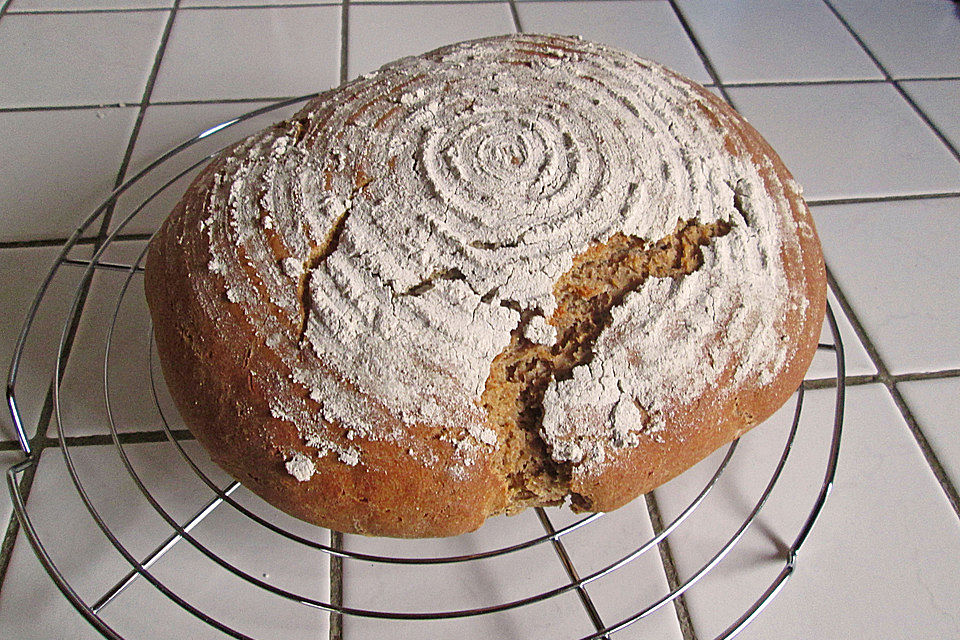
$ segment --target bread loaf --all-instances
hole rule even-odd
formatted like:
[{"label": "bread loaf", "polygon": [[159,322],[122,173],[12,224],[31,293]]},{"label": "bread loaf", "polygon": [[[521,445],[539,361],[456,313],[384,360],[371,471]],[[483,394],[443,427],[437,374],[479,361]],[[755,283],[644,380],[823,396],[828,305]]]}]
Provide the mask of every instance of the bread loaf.
[{"label": "bread loaf", "polygon": [[815,350],[825,308],[825,272],[814,226],[797,184],[769,145],[721,99],[670,70],[625,52],[567,36],[513,35],[461,43],[395,62],[313,99],[297,115],[226,149],[199,175],[150,243],[145,286],[164,377],[186,424],[217,463],[265,500],[298,518],[344,532],[405,537],[446,536],[474,530],[489,516],[568,501],[576,511],[611,511],[678,474],[771,415],[799,385]]}]

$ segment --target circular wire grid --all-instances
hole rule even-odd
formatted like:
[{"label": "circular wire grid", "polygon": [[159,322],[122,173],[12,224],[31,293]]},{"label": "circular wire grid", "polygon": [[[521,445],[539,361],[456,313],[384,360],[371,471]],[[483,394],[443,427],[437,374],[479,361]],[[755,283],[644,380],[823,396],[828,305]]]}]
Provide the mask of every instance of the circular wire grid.
[{"label": "circular wire grid", "polygon": [[[296,521],[267,506],[212,465],[182,425],[162,382],[142,291],[142,265],[148,237],[195,173],[222,147],[314,96],[304,96],[261,108],[208,129],[160,157],[121,186],[74,231],[43,282],[22,329],[8,377],[7,400],[25,457],[7,471],[8,486],[21,527],[48,574],[75,608],[105,637],[200,637],[269,638],[491,637],[618,638],[626,628],[678,629],[688,638],[700,638],[690,620],[698,589],[709,578],[723,581],[738,573],[736,551],[782,477],[802,424],[819,446],[824,473],[793,506],[792,543],[779,542],[762,587],[732,600],[717,638],[733,638],[769,604],[795,570],[797,555],[818,517],[833,483],[839,451],[844,403],[844,352],[832,308],[826,311],[833,342],[821,344],[818,351],[836,363],[832,423],[813,428],[803,421],[804,389],[778,414],[782,429],[763,425],[764,443],[737,457],[738,440],[671,483],[611,515],[576,516],[560,509],[535,509],[511,518],[494,518],[477,532],[451,539],[408,541],[345,536]],[[70,481],[59,488],[58,500],[71,500],[78,519],[68,525],[88,534],[85,550],[53,548],[63,537],[22,492],[22,476],[40,462],[25,429],[16,396],[17,375],[37,312],[58,273],[71,268],[80,278],[57,348],[53,405],[57,436],[44,455],[59,454],[60,473]],[[713,490],[744,455],[755,468],[749,503],[722,516],[723,526],[707,519],[725,503]],[[66,358],[71,350],[98,354],[99,382]],[[101,567],[109,579],[90,580],[86,568]],[[75,317],[94,319],[76,328]],[[813,422],[825,423],[821,410]]]}]

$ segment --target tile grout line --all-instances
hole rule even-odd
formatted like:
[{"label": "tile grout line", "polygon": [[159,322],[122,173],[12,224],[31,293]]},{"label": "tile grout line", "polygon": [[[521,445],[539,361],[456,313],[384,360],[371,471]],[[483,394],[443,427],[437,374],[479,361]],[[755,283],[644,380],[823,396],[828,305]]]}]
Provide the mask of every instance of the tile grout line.
[{"label": "tile grout line", "polygon": [[946,136],[940,129],[920,107],[910,95],[906,91],[897,80],[891,80],[891,83],[901,96],[911,107],[914,111],[943,144],[958,162],[960,162],[960,150]]},{"label": "tile grout line", "polygon": [[349,34],[349,12],[350,0],[343,0],[341,7],[340,23],[339,80],[340,84],[345,83],[348,79],[348,56]]},{"label": "tile grout line", "polygon": [[[341,5],[340,22],[339,80],[340,84],[347,82],[348,76],[349,48],[349,16],[350,0],[343,0]],[[329,598],[331,603],[342,607],[344,591],[343,558],[338,555],[330,555],[328,567]],[[328,617],[328,640],[344,640],[343,614],[331,610]],[[344,546],[344,537],[342,533],[330,529],[330,545],[333,549],[342,550]]]},{"label": "tile grout line", "polygon": [[[822,86],[871,84],[884,84],[892,81],[885,78],[850,78],[842,79],[835,79],[805,80],[804,79],[771,81],[741,81],[724,83],[725,87],[738,88],[766,88],[789,87]],[[912,76],[897,78],[896,82],[950,81],[960,80],[960,76],[948,75],[927,77],[921,76]]]},{"label": "tile grout line", "polygon": [[912,411],[907,404],[895,382],[891,382],[887,387],[894,401],[919,447],[930,468],[945,494],[956,515],[960,519],[960,495],[948,476],[944,467],[926,437]]},{"label": "tile grout line", "polygon": [[0,452],[15,451],[21,451],[21,445],[17,439],[9,439],[0,441]]},{"label": "tile grout line", "polygon": [[805,199],[809,207],[823,206],[892,202],[902,202],[935,199],[947,199],[960,197],[960,191],[949,191],[947,192],[936,192],[930,193],[878,196],[855,196],[843,198]]},{"label": "tile grout line", "polygon": [[[149,101],[148,106],[209,105],[264,102],[269,103],[295,98],[299,96],[260,96],[262,97],[178,99]],[[79,110],[111,109],[141,107],[141,102],[113,102],[109,103],[35,106],[0,107],[0,113],[18,113]]]},{"label": "tile grout line", "polygon": [[[27,9],[10,11],[9,15],[64,15],[138,13],[155,13],[169,11],[172,7],[113,7],[66,9]],[[196,6],[180,7],[180,11],[211,11],[307,8],[330,6],[337,6],[341,3],[336,0],[327,0],[314,2],[293,2],[270,4],[255,4],[243,5],[237,4],[225,6],[211,5],[207,6],[201,5]],[[476,2],[492,2],[497,0],[472,0]]]},{"label": "tile grout line", "polygon": [[[556,530],[548,515],[542,507],[535,507],[535,512],[545,532],[552,537],[551,543],[555,553],[572,584],[580,581],[580,577],[561,539],[554,536]],[[603,631],[605,625],[588,592],[585,585],[581,585],[574,588],[582,606],[590,619],[597,632]],[[604,634],[598,637],[602,640],[609,640],[610,635]]]},{"label": "tile grout line", "polygon": [[[114,189],[118,188],[123,184],[142,125],[146,113],[159,71],[160,67],[181,0],[174,0],[158,46],[139,106],[137,116],[123,157],[120,165],[114,185]],[[104,213],[94,246],[94,251],[98,249],[108,234],[110,224],[116,203],[115,200]]]},{"label": "tile grout line", "polygon": [[[827,389],[831,389],[837,386],[837,378],[816,378],[818,379],[804,380],[801,384],[804,390]],[[877,374],[869,374],[868,375],[848,376],[844,378],[844,383],[846,387],[857,386],[882,382]]]},{"label": "tile grout line", "polygon": [[7,15],[21,15],[32,16],[39,15],[43,16],[56,15],[66,15],[68,16],[90,14],[144,13],[154,13],[168,11],[170,7],[129,7],[127,8],[98,8],[76,9],[64,9],[58,10],[46,9],[18,10],[10,11]]},{"label": "tile grout line", "polygon": [[[43,239],[20,241],[0,241],[0,250],[7,249],[40,248],[57,247],[62,247],[68,240],[68,238],[50,238]],[[128,242],[149,240],[153,234],[145,233],[133,233],[129,234],[118,234],[113,240],[113,242]],[[98,237],[82,237],[77,240],[74,246],[83,246],[96,244]]]},{"label": "tile grout line", "polygon": [[[670,7],[696,52],[708,74],[723,98],[732,108],[736,109],[727,89],[688,20],[675,0],[669,0]],[[675,612],[684,640],[696,640],[697,634],[690,617],[685,594],[680,594],[674,601]],[[662,566],[672,591],[679,583],[676,567],[666,539],[660,543],[666,546],[658,546]],[[662,531],[662,522],[654,496],[651,492],[647,501],[648,513],[655,528],[659,525]]]},{"label": "tile grout line", "polygon": [[946,379],[956,377],[960,377],[960,369],[948,369],[943,370],[927,372],[896,374],[891,375],[892,379],[897,383],[904,382],[918,381],[940,379]]},{"label": "tile grout line", "polygon": [[[680,588],[681,583],[669,544],[668,538],[664,537],[657,546],[669,589],[673,592]],[[672,600],[683,639],[688,640],[698,640],[684,596],[681,594]],[[659,535],[664,529],[662,518],[654,491],[649,491],[644,497],[649,518],[655,535]]]},{"label": "tile grout line", "polygon": [[704,67],[711,79],[713,83],[726,101],[732,105],[732,101],[726,89],[725,85],[720,79],[719,74],[693,30],[689,22],[678,5],[676,0],[668,0],[671,8],[680,23],[683,30],[693,46]]},{"label": "tile grout line", "polygon": [[[2,594],[6,576],[20,528],[20,524],[16,512],[12,512],[0,549],[0,594]],[[36,456],[34,461],[24,472],[20,481],[19,489],[25,504],[30,492],[36,473],[41,453],[44,448],[42,444],[34,449]]]},{"label": "tile grout line", "polygon": [[59,111],[88,110],[115,108],[128,108],[132,106],[137,106],[136,103],[131,104],[120,102],[111,102],[113,103],[93,104],[57,105],[30,106],[0,107],[0,113],[29,113]]},{"label": "tile grout line", "polygon": [[[42,452],[46,447],[46,433],[52,413],[53,380],[55,376],[51,376],[51,380],[38,422],[36,432],[29,442],[32,453],[32,461],[21,477],[19,488],[24,505],[26,505],[37,471]],[[6,575],[20,528],[20,524],[16,512],[13,512],[2,542],[0,546],[0,593],[2,593],[5,582]],[[72,336],[68,334],[68,343],[72,345]]]},{"label": "tile grout line", "polygon": [[[296,2],[269,4],[251,4],[222,6],[210,5],[179,7],[180,12],[239,11],[262,10],[277,10],[340,6],[342,3],[335,0],[329,0],[321,2]],[[169,11],[171,7],[146,7],[132,8],[102,8],[47,10],[41,9],[8,11],[8,15],[21,15],[34,16],[95,14],[154,13]],[[405,6],[462,5],[466,6],[480,4],[499,4],[505,0],[400,0],[364,1],[357,3],[372,6]],[[611,1],[632,2],[636,0],[607,0]],[[544,0],[558,2],[563,0]]]},{"label": "tile grout line", "polygon": [[[289,2],[279,3],[211,5],[199,5],[180,7],[181,11],[193,12],[235,10],[290,9],[337,6],[342,3],[337,0],[308,0],[300,1],[294,0]],[[170,7],[106,7],[92,8],[62,9],[15,9],[7,12],[11,15],[66,15],[89,14],[142,13],[169,11]],[[445,4],[450,5],[497,4],[505,0],[361,0],[359,4],[368,4],[372,6],[425,5]],[[6,4],[0,7],[1,11],[11,4],[13,0],[6,0]],[[608,0],[608,1],[629,3],[637,0]],[[563,0],[538,0],[542,2],[559,2]]]},{"label": "tile grout line", "polygon": [[[312,1],[263,4],[202,5],[180,7],[180,11],[191,12],[218,11],[273,10],[324,7],[334,7],[343,4],[337,0]],[[9,15],[66,15],[89,14],[146,13],[168,11],[169,7],[123,7],[117,8],[55,9],[27,9],[10,11]],[[375,6],[420,5],[418,6],[447,5],[500,4],[505,0],[363,0],[359,4]],[[636,0],[608,0],[628,3]],[[544,0],[548,2],[558,2],[563,0]],[[6,0],[9,5],[13,0]]]},{"label": "tile grout line", "polygon": [[[118,433],[117,438],[121,445],[168,442],[167,431],[145,431]],[[64,436],[67,447],[96,446],[102,446],[115,445],[112,434],[88,434],[90,435]],[[170,433],[176,441],[180,442],[196,440],[195,436],[188,429],[171,429]],[[59,438],[48,437],[44,441],[44,448],[58,448],[60,444]]]},{"label": "tile grout line", "polygon": [[509,7],[514,26],[516,33],[523,34],[524,30],[522,25],[516,0],[509,0]]},{"label": "tile grout line", "polygon": [[4,531],[2,543],[0,543],[0,593],[2,595],[6,572],[9,564],[9,559],[12,555],[13,547],[19,531],[19,521],[15,512],[11,512],[7,527]]},{"label": "tile grout line", "polygon": [[[343,579],[343,557],[339,555],[330,555],[329,560],[329,594],[331,604],[342,607],[344,602]],[[343,640],[343,614],[335,611],[330,611],[328,625],[328,640]],[[335,550],[344,550],[344,537],[341,532],[330,530],[330,547]]]},{"label": "tile grout line", "polygon": [[307,2],[293,2],[269,4],[229,5],[225,6],[215,5],[198,5],[180,8],[183,11],[213,11],[228,10],[273,9],[308,8],[321,7],[338,6],[342,3],[335,0],[325,0],[327,1]]},{"label": "tile grout line", "polygon": [[826,271],[828,282],[841,308],[878,371],[877,378],[886,388],[893,400],[926,461],[929,466],[957,517],[960,517],[960,496],[946,473],[942,464],[930,445],[919,424],[897,388],[897,379],[892,375],[840,287],[828,265]]},{"label": "tile grout line", "polygon": [[[506,0],[350,0],[355,4],[376,7],[407,6],[442,6],[446,5],[459,6],[465,6],[483,4],[501,4]],[[275,7],[281,5],[268,5],[268,7]],[[633,0],[616,0],[619,1],[635,1]],[[548,0],[551,1],[561,1],[559,0]]]},{"label": "tile grout line", "polygon": [[823,2],[845,29],[853,38],[884,76],[885,80],[891,84],[898,93],[936,136],[959,163],[960,161],[960,151],[943,133],[905,90],[898,79],[894,79],[887,69],[858,33],[853,28],[842,14],[835,8],[830,0],[822,0]]}]

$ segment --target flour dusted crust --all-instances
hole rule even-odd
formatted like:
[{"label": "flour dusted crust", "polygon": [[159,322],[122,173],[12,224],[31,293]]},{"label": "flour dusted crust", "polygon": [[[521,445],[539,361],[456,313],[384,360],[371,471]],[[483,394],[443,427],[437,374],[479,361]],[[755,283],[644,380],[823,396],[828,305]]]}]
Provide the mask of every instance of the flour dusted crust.
[{"label": "flour dusted crust", "polygon": [[[318,97],[292,118],[228,148],[201,173],[150,244],[145,287],[166,381],[185,421],[216,462],[256,493],[294,516],[341,531],[394,536],[444,536],[473,530],[489,516],[570,497],[578,509],[609,511],[666,481],[769,416],[798,386],[815,349],[825,306],[824,270],[813,224],[798,187],[777,156],[749,125],[711,93],[653,62],[577,38],[520,34],[462,43],[396,62]],[[569,337],[570,291],[596,294],[579,275],[601,268],[615,245],[628,276],[614,295],[600,294],[575,360],[552,370],[549,359]],[[522,350],[540,369],[527,401],[515,398],[517,371],[492,364]],[[526,422],[497,417],[522,411]],[[697,240],[677,241],[682,227]]]}]

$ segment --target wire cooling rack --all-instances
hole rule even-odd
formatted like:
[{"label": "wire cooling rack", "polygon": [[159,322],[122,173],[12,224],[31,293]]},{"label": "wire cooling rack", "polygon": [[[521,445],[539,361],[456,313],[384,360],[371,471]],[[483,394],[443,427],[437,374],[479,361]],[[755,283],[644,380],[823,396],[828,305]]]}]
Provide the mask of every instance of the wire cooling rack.
[{"label": "wire cooling rack", "polygon": [[[149,393],[159,421],[158,439],[174,449],[193,480],[208,488],[212,497],[189,518],[176,517],[153,492],[130,457],[130,440],[125,440],[117,413],[119,398],[111,390],[111,369],[118,357],[113,347],[116,326],[130,297],[131,285],[141,274],[145,248],[129,264],[109,260],[109,251],[143,212],[174,195],[180,184],[214,155],[183,161],[203,140],[221,147],[237,137],[236,125],[292,107],[314,96],[304,96],[260,108],[211,128],[169,151],[114,191],[110,198],[88,216],[69,238],[39,290],[22,329],[7,380],[7,401],[25,458],[7,470],[8,486],[20,525],[45,570],[77,611],[106,638],[123,638],[102,615],[103,609],[133,585],[149,583],[148,597],[166,599],[225,637],[251,638],[230,620],[182,596],[154,566],[173,549],[184,544],[195,549],[193,570],[200,580],[204,571],[217,566],[268,598],[279,598],[311,612],[326,612],[329,638],[343,638],[345,619],[379,619],[390,626],[392,637],[405,637],[405,623],[456,620],[467,626],[481,617],[504,615],[560,597],[574,595],[590,619],[594,632],[581,638],[609,638],[679,602],[728,556],[757,518],[784,469],[800,426],[804,400],[803,386],[795,394],[793,419],[783,449],[769,454],[778,461],[748,514],[725,541],[707,552],[709,559],[682,581],[674,576],[665,592],[636,606],[632,613],[613,622],[604,621],[586,587],[658,551],[705,501],[736,453],[738,442],[730,444],[709,479],[670,522],[657,522],[653,535],[614,561],[580,576],[563,541],[574,532],[587,536],[603,516],[597,513],[557,528],[545,510],[535,510],[543,532],[460,555],[410,555],[403,541],[385,541],[391,553],[369,553],[345,548],[340,534],[311,535],[264,515],[237,499],[239,484],[215,478],[196,452],[191,453],[184,443],[190,436],[178,427],[178,418],[161,399],[163,388],[150,335],[143,336],[144,348],[137,354],[121,354],[134,359],[149,372]],[[60,452],[77,495],[103,537],[102,544],[112,546],[130,568],[125,575],[96,597],[82,596],[45,546],[49,533],[34,523],[21,490],[21,476],[37,462],[16,397],[17,376],[35,318],[55,276],[67,264],[86,266],[57,346],[53,407]],[[104,427],[127,476],[166,527],[165,539],[146,555],[130,547],[90,494],[91,482],[75,459],[76,443],[68,435],[61,387],[66,357],[75,329],[73,325],[97,269],[125,273],[106,334],[103,369],[107,423]],[[506,558],[537,547],[553,550],[562,565],[567,579],[557,585],[480,606],[463,606],[456,601],[417,611],[385,604],[376,608],[359,608],[345,600],[341,581],[353,562],[369,567],[406,567],[441,572],[452,566],[475,565]],[[309,553],[327,556],[331,583],[322,598],[294,586],[276,584],[268,575],[242,567],[191,533],[217,510],[228,510],[277,539]],[[716,638],[732,638],[741,632],[777,595],[796,569],[797,554],[821,513],[832,486],[839,453],[844,407],[844,351],[833,311],[828,306],[827,317],[833,342],[818,345],[820,350],[834,354],[836,363],[836,390],[833,422],[822,484],[791,545],[784,551],[782,568],[749,606],[730,611],[730,625]],[[77,259],[72,252],[79,246],[87,246],[94,223],[111,232],[95,243],[90,259]],[[121,200],[162,174],[162,184],[132,205],[120,206]]]}]

